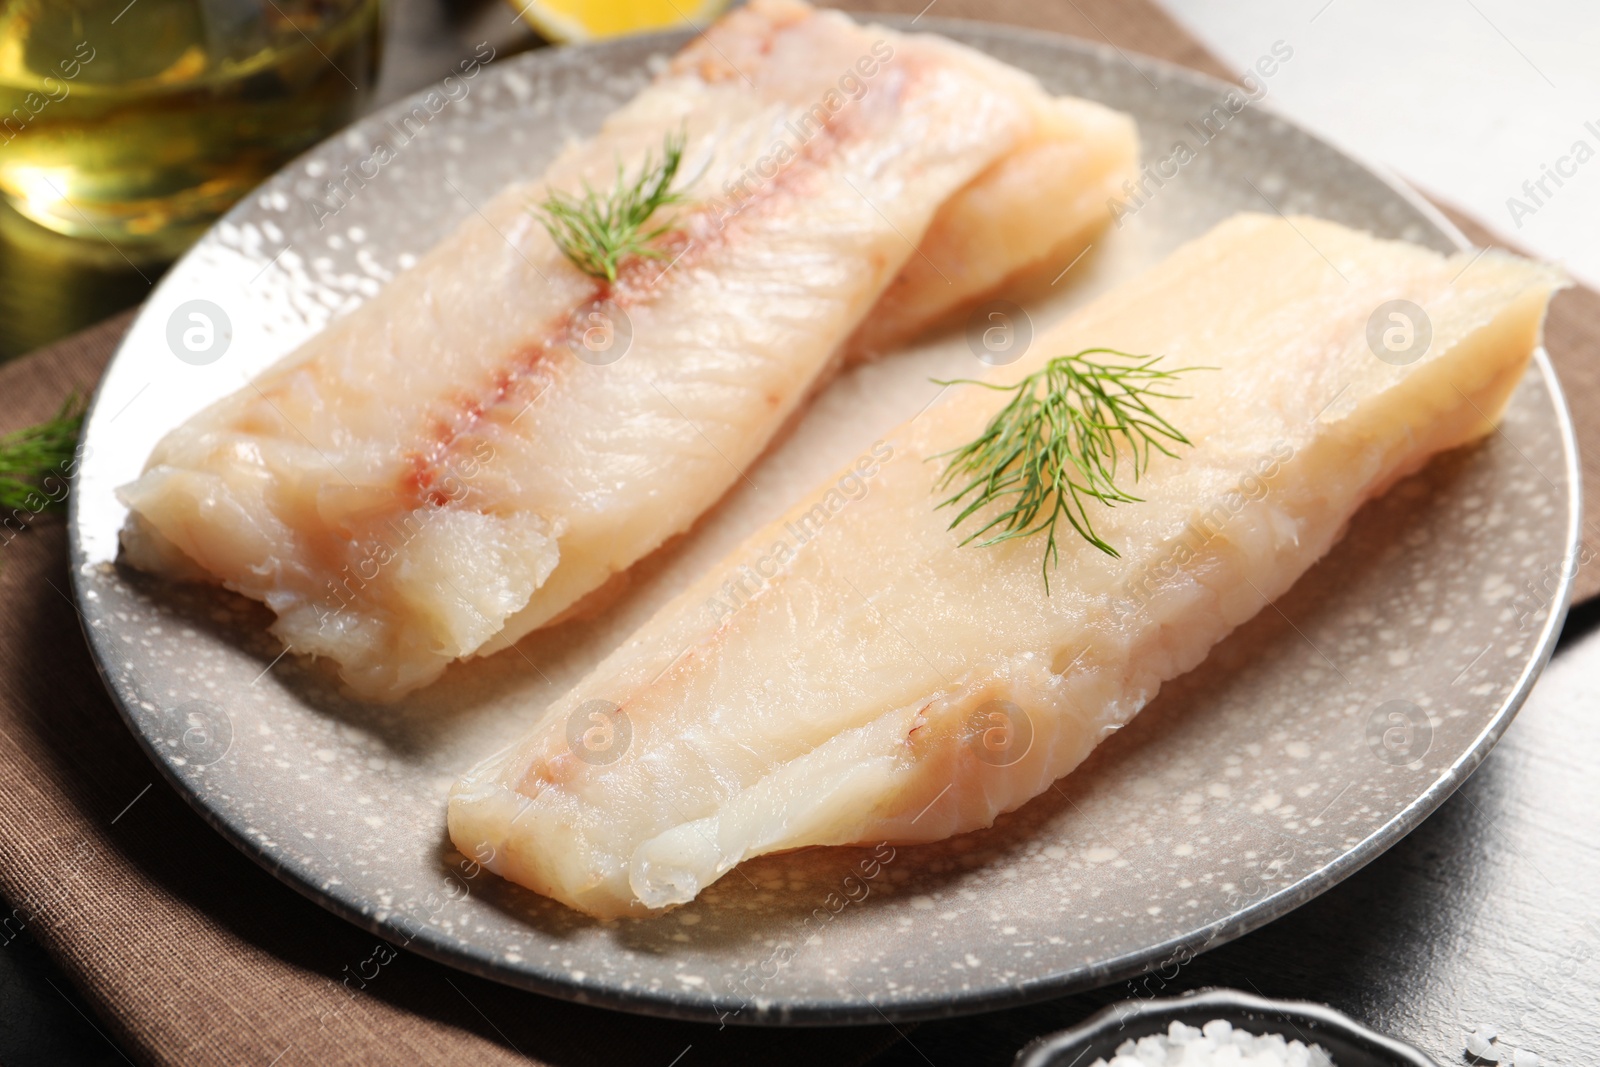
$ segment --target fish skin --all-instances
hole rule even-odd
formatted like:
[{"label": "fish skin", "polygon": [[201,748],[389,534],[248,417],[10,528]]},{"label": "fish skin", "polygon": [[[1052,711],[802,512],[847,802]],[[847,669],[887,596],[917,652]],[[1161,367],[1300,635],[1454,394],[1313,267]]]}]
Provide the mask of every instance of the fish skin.
[{"label": "fish skin", "polygon": [[[817,489],[673,600],[538,719],[530,735],[474,767],[453,789],[447,810],[451,839],[503,876],[598,918],[638,915],[684,903],[748,857],[806,846],[930,841],[982,828],[1047,789],[1225,636],[1283,593],[1337,541],[1356,509],[1436,454],[1487,434],[1525,370],[1560,271],[1497,252],[1449,257],[1313,219],[1238,215],[1072,316],[988,380],[1012,383],[1053,356],[1099,346],[1163,355],[1166,368],[1217,367],[1183,374],[1182,398],[1158,408],[1194,442],[1175,459],[1157,455],[1137,487],[1141,502],[1092,509],[1096,531],[1121,552],[1117,559],[1069,536],[1045,594],[1039,537],[966,548],[936,504],[937,456],[974,438],[1006,397],[988,389],[953,389],[923,415],[886,435],[859,476],[868,488],[853,499],[837,500],[845,475]],[[1432,344],[1413,365],[1392,367],[1367,348],[1366,321],[1381,303],[1412,299],[1432,316]],[[569,740],[568,724],[588,725],[591,700],[608,701],[626,715],[628,744],[602,761]],[[1245,475],[1265,471],[1263,491],[1243,488]],[[766,560],[759,583],[744,580],[755,560]]]},{"label": "fish skin", "polygon": [[[122,538],[127,562],[176,577],[207,576],[274,609],[273,632],[297,653],[334,659],[348,690],[365,699],[390,700],[436,679],[453,659],[495,652],[543,625],[690,524],[723,494],[837,360],[837,350],[907,260],[945,202],[969,186],[993,209],[994,165],[1019,145],[1035,156],[1049,144],[1041,119],[1060,107],[1022,73],[935,36],[899,34],[785,0],[759,0],[730,14],[679,55],[649,89],[609,118],[597,137],[562,154],[541,182],[517,184],[486,203],[419,263],[250,385],[194,417],[158,443],[141,478],[118,492],[132,512]],[[551,188],[609,184],[621,159],[631,168],[680,125],[689,136],[682,170],[706,196],[682,209],[662,259],[629,262],[614,286],[583,275],[565,259],[527,208]],[[755,172],[791,126],[806,134],[788,162],[731,202],[720,193]],[[620,361],[597,367],[577,357],[586,341],[624,336],[620,307],[631,325],[631,347]],[[841,72],[859,71],[864,57],[878,64],[858,99],[831,109]],[[1131,143],[1131,123],[1114,115],[1103,124],[1123,138],[1113,157]],[[902,330],[920,327],[921,318],[901,315]]]}]

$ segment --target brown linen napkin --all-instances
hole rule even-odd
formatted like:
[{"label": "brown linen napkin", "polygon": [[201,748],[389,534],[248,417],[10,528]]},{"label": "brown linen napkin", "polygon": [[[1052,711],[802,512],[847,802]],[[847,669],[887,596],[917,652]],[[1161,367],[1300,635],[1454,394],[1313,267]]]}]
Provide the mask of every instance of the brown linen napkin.
[{"label": "brown linen napkin", "polygon": [[[0,946],[25,930],[49,952],[130,1055],[152,1064],[336,1065],[378,1063],[637,1065],[667,1066],[690,1045],[680,1067],[714,1064],[859,1065],[899,1039],[891,1028],[779,1031],[676,1023],[587,1008],[513,990],[402,952],[359,989],[360,978],[389,956],[377,938],[342,921],[273,879],[208,828],[168,786],[138,747],[109,702],[87,651],[71,596],[64,522],[50,515],[19,535],[0,527],[0,729],[0,891],[11,911],[0,915]],[[132,316],[126,314],[0,370],[0,434],[49,416],[69,391],[90,389]]]},{"label": "brown linen napkin", "polygon": [[[151,1064],[310,1064],[420,1063],[630,1065],[697,1067],[719,1063],[861,1065],[900,1038],[891,1028],[775,1032],[672,1023],[585,1008],[520,992],[402,953],[362,989],[350,991],[340,983],[372,957],[379,941],[296,895],[212,833],[169,787],[139,750],[106,697],[83,642],[70,594],[63,524],[49,516],[21,535],[0,535],[0,733],[0,892],[13,910],[0,916],[0,945],[25,928],[49,952],[130,1055]],[[988,18],[1078,34],[1227,76],[1228,72],[1147,0],[1079,0],[1060,6],[1028,0],[938,0],[937,15]],[[0,370],[0,433],[45,418],[68,392],[90,388],[132,317],[122,316]],[[1581,358],[1600,345],[1600,295],[1583,290],[1563,294],[1553,307],[1547,335],[1586,444],[1600,449],[1600,369]],[[882,0],[871,9],[917,14],[925,0]],[[1579,574],[1581,597],[1600,589],[1593,572]]]}]

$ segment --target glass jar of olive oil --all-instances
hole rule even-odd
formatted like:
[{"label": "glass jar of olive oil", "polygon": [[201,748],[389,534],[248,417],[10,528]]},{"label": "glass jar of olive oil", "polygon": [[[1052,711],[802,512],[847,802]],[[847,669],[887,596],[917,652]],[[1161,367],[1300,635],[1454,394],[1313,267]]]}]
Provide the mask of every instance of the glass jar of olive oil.
[{"label": "glass jar of olive oil", "polygon": [[21,214],[53,230],[164,258],[182,250],[220,213],[293,156],[353,119],[374,83],[379,60],[383,0],[0,0],[0,191]]}]

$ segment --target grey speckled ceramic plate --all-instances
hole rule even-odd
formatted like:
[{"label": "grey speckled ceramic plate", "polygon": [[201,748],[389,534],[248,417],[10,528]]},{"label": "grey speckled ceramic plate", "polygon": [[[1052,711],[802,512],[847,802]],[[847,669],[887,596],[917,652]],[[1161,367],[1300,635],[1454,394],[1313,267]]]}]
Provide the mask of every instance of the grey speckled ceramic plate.
[{"label": "grey speckled ceramic plate", "polygon": [[[682,38],[661,38],[522,56],[369,119],[303,157],[230,213],[169,275],[145,307],[104,380],[91,413],[72,523],[76,588],[94,652],[125,717],[161,768],[220,832],[298,890],[383,937],[456,966],[544,993],[632,1010],[740,1022],[867,1022],[963,1012],[1035,999],[1165,965],[1271,920],[1351,874],[1418,823],[1478,764],[1508,723],[1549,653],[1564,609],[1578,516],[1574,444],[1556,382],[1542,357],[1516,394],[1501,431],[1480,446],[1444,457],[1359,515],[1343,543],[1272,610],[1264,611],[1054,789],[989,830],[934,845],[892,851],[818,849],[748,862],[689,906],[649,922],[596,923],[470,867],[445,838],[444,796],[455,775],[512,736],[665,599],[794,496],[928,402],[932,378],[976,369],[960,332],[843,377],[695,532],[640,565],[627,593],[598,618],[529,637],[513,651],[462,668],[397,710],[345,703],[319,669],[285,656],[264,633],[265,609],[219,593],[167,587],[117,567],[118,485],[135,477],[158,436],[369,295],[511,177],[539,171],[565,139],[593,129]],[[1448,251],[1461,238],[1413,195],[1256,105],[1233,117],[1172,179],[1060,280],[1019,294],[1039,328],[1238,209],[1302,211]],[[1045,34],[943,22],[935,28],[1037,74],[1050,89],[1099,99],[1138,117],[1148,159],[1166,158],[1223,99],[1227,88],[1176,69]],[[168,341],[191,327],[207,362]],[[198,307],[219,325],[211,341],[189,313]],[[327,199],[327,183],[350,175],[345,198]]]}]

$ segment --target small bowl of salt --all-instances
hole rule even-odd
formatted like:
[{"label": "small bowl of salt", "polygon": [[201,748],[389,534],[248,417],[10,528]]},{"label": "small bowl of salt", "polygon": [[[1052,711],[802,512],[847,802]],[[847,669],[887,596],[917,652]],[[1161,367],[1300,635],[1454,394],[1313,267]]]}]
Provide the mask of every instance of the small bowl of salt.
[{"label": "small bowl of salt", "polygon": [[1327,1006],[1306,1002],[1275,1001],[1227,989],[1208,989],[1170,999],[1128,1001],[1112,1005],[1073,1028],[1038,1039],[1019,1053],[1014,1067],[1438,1067],[1437,1063],[1410,1045],[1377,1033]]}]

